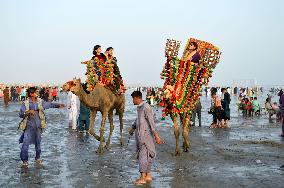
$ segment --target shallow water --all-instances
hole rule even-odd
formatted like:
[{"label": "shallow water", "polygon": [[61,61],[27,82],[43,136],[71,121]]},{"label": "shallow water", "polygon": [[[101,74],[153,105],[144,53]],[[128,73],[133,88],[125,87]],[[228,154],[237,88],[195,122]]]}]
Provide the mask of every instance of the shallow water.
[{"label": "shallow water", "polygon": [[[202,113],[202,127],[195,127],[191,128],[190,138],[191,146],[189,153],[184,153],[179,157],[173,156],[175,148],[175,141],[170,117],[163,121],[161,119],[161,108],[154,109],[158,130],[166,143],[157,147],[157,157],[153,166],[154,181],[146,187],[278,187],[283,187],[284,179],[284,172],[279,167],[284,164],[284,141],[279,135],[281,131],[280,123],[269,124],[267,116],[263,114],[261,117],[245,118],[238,114],[236,107],[236,98],[232,96],[231,111],[231,126],[227,129],[209,129],[212,118],[207,112],[210,105],[210,98],[203,96],[201,100],[203,106]],[[135,154],[135,143],[132,137],[128,146],[127,144],[128,137],[127,131],[136,116],[136,107],[132,105],[129,90],[126,94],[126,110],[124,116],[124,123],[123,138],[125,144],[122,148],[119,144],[119,134],[118,117],[115,116],[115,128],[111,143],[111,149],[102,155],[96,153],[98,143],[94,138],[86,136],[82,137],[68,129],[66,109],[50,109],[46,111],[48,126],[42,136],[42,151],[43,167],[37,167],[34,163],[35,152],[34,145],[30,147],[29,169],[20,168],[21,161],[19,157],[20,147],[18,140],[21,133],[17,128],[20,120],[18,117],[19,103],[10,103],[8,108],[4,108],[1,99],[0,106],[0,140],[1,144],[0,151],[0,187],[134,187],[132,182],[139,176]],[[100,115],[98,115],[94,131],[99,132],[99,121]],[[65,102],[65,96],[61,95],[61,102]],[[107,122],[105,138],[109,127]],[[260,99],[264,100],[265,94]]]}]

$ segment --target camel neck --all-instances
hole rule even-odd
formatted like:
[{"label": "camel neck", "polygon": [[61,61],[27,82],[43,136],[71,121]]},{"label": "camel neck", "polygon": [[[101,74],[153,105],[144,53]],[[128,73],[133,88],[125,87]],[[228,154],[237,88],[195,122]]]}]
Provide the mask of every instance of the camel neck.
[{"label": "camel neck", "polygon": [[90,101],[89,96],[90,98],[89,94],[86,93],[83,89],[82,87],[78,96],[80,101],[86,105],[87,107],[91,107]]}]

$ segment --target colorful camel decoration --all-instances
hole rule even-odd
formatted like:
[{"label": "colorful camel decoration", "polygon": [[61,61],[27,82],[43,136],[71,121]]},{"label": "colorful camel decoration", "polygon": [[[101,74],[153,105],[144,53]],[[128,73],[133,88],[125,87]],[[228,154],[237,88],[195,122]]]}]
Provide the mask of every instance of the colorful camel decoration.
[{"label": "colorful camel decoration", "polygon": [[160,78],[164,80],[164,85],[163,89],[164,95],[163,99],[160,104],[163,108],[163,117],[170,115],[174,125],[174,132],[176,140],[176,155],[180,155],[179,142],[179,134],[178,118],[180,118],[183,131],[182,133],[184,138],[183,147],[185,152],[189,152],[189,131],[191,114],[194,110],[197,102],[201,95],[202,87],[207,86],[212,75],[214,69],[219,61],[221,53],[217,47],[207,42],[201,41],[196,39],[190,38],[187,43],[181,59],[177,58],[180,45],[179,41],[172,40],[168,39],[166,44],[165,53],[167,59]]}]

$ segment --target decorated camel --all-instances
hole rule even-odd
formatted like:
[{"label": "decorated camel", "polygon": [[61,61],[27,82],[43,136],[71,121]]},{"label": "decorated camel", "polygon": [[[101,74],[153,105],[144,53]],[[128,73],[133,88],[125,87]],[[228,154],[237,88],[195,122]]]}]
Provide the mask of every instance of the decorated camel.
[{"label": "decorated camel", "polygon": [[163,117],[169,115],[173,121],[174,127],[174,132],[176,140],[176,144],[175,155],[180,155],[179,142],[180,129],[178,123],[178,119],[180,119],[182,130],[183,140],[183,150],[188,153],[190,144],[189,139],[189,131],[191,115],[195,108],[197,102],[201,96],[202,86],[208,85],[210,77],[212,77],[213,70],[219,61],[221,53],[218,48],[209,43],[195,39],[190,38],[187,43],[182,57],[181,59],[177,58],[180,45],[180,41],[177,41],[168,39],[166,44],[165,53],[167,60],[160,77],[165,81],[163,89],[164,94],[163,99],[160,104],[163,108]]},{"label": "decorated camel", "polygon": [[[103,139],[104,134],[106,118],[108,117],[110,125],[110,130],[108,138],[105,147],[107,149],[109,149],[110,142],[114,127],[113,120],[113,112],[115,108],[118,113],[120,124],[120,144],[123,145],[122,138],[122,134],[123,124],[122,120],[125,107],[125,97],[123,93],[119,95],[115,94],[109,89],[99,84],[96,84],[91,92],[88,94],[85,92],[81,84],[81,79],[75,79],[72,81],[67,83],[63,85],[64,90],[69,90],[79,97],[80,102],[82,102],[85,106],[89,108],[91,112],[90,115],[90,124],[89,133],[95,137],[100,142],[98,150],[98,154],[103,152],[103,145],[104,137]],[[97,111],[101,112],[102,116],[100,131],[100,135],[95,134],[94,129],[96,115]]]}]

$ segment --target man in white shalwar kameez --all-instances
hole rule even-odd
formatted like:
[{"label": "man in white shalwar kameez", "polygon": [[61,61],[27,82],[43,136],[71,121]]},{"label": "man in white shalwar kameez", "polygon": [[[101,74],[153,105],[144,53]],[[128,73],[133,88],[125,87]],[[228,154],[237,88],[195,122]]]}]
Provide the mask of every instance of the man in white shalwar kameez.
[{"label": "man in white shalwar kameez", "polygon": [[68,92],[67,101],[68,113],[69,127],[73,129],[74,130],[76,130],[77,122],[79,114],[80,102],[78,97],[70,91]]}]

